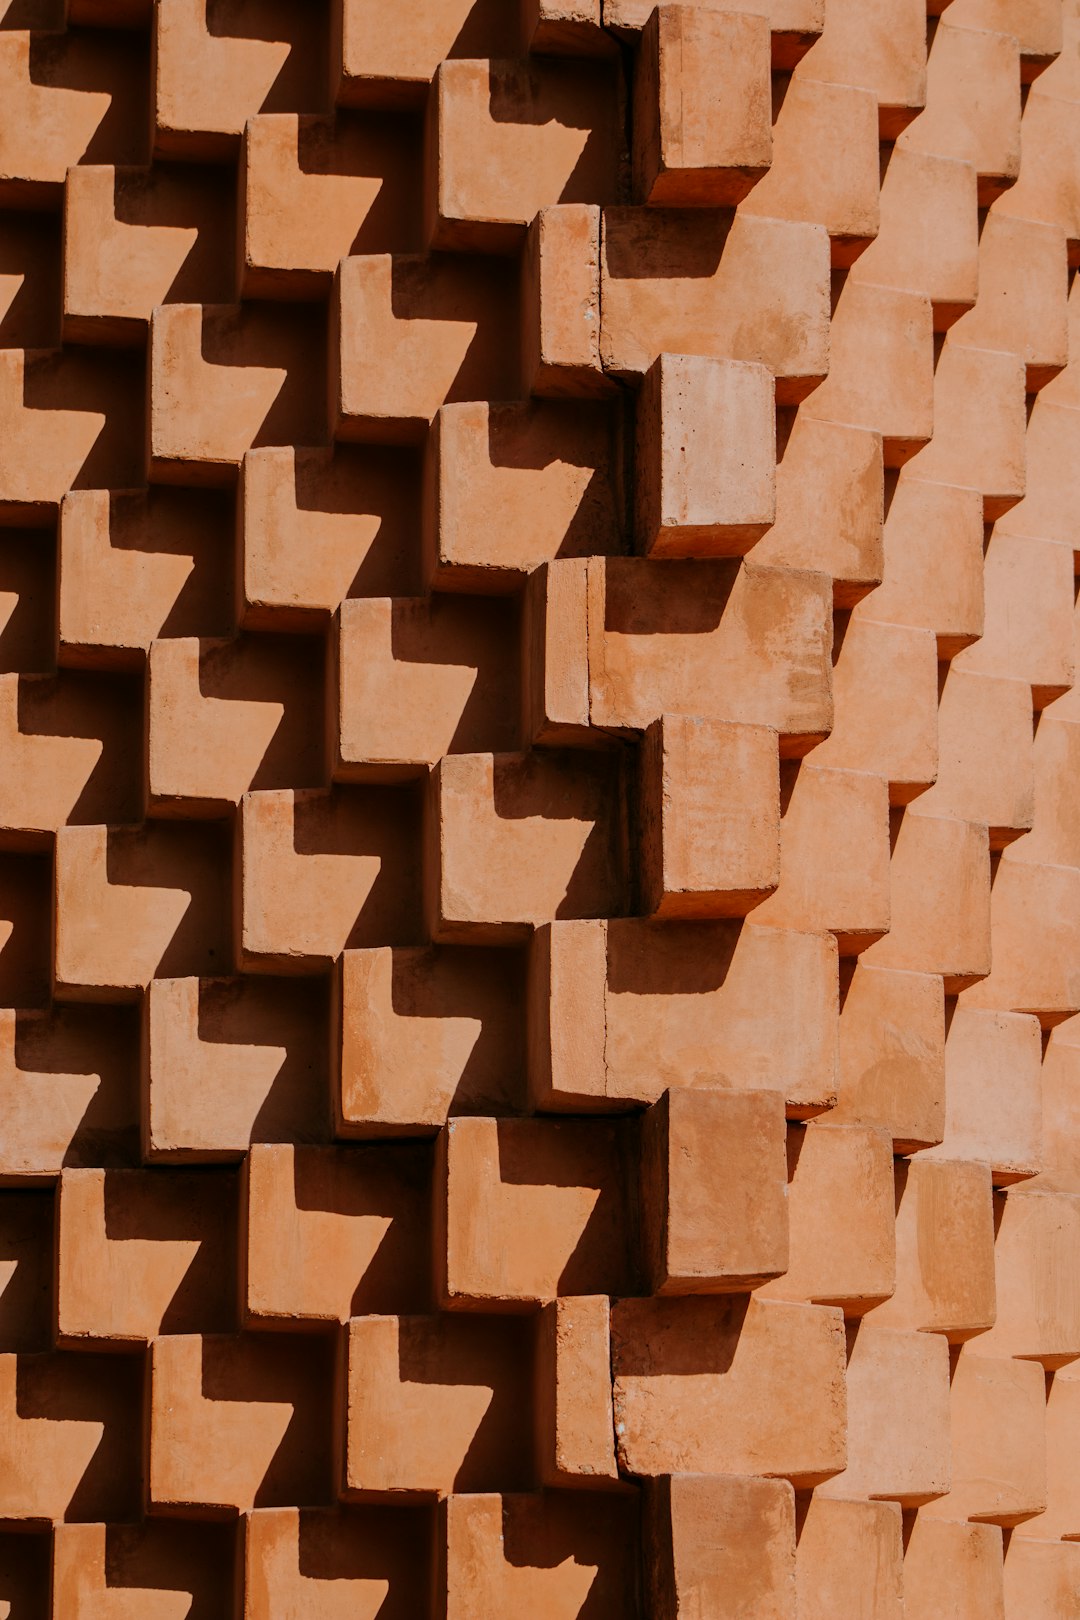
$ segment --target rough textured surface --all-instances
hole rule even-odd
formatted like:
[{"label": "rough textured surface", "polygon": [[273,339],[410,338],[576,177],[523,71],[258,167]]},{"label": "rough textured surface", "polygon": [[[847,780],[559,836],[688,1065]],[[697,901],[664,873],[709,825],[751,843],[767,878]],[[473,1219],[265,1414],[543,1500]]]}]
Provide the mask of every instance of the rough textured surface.
[{"label": "rough textured surface", "polygon": [[37,1620],[1080,1620],[1080,713],[1074,604],[1080,495],[1080,0],[0,0],[0,1618]]}]

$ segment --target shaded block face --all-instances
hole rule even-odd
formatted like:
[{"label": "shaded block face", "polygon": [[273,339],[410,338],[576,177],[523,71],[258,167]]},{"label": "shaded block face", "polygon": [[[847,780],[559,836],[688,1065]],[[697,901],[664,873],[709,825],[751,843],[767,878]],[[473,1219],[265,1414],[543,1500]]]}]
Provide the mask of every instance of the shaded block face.
[{"label": "shaded block face", "polygon": [[363,1507],[326,1509],[268,1508],[255,1510],[244,1517],[245,1620],[267,1620],[276,1613],[309,1613],[313,1605],[330,1620],[346,1620],[347,1616],[382,1614],[400,1620],[424,1606],[431,1583],[432,1513],[427,1509]]},{"label": "shaded block face", "polygon": [[808,1620],[825,1620],[838,1613],[867,1614],[886,1620],[906,1620],[907,1585],[901,1509],[896,1502],[831,1499],[817,1491],[810,1499],[798,1529],[796,1571],[798,1614]]},{"label": "shaded block face", "polygon": [[235,1560],[233,1526],[148,1520],[141,1525],[67,1524],[56,1528],[54,1547],[53,1614],[70,1614],[77,1620],[88,1620],[94,1613],[139,1611],[155,1620],[171,1620],[182,1612],[216,1617],[225,1615],[223,1601]]}]

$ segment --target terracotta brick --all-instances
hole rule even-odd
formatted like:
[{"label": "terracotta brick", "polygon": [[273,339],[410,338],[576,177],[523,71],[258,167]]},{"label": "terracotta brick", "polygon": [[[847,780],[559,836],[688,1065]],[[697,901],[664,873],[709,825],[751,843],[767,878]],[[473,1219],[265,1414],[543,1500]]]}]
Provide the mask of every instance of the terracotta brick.
[{"label": "terracotta brick", "polygon": [[921,807],[965,820],[988,823],[991,849],[1001,848],[1031,827],[1034,814],[1034,788],[1030,740],[1034,729],[1029,686],[1024,682],[970,672],[961,666],[950,669],[943,682],[938,713],[938,777]]},{"label": "terracotta brick", "polygon": [[956,1158],[928,1159],[920,1156],[896,1168],[896,1214],[895,1221],[896,1287],[891,1299],[877,1308],[872,1321],[877,1325],[943,1335],[952,1343],[960,1343],[992,1327],[996,1312],[994,1249],[994,1211],[990,1176],[986,1164]]},{"label": "terracotta brick", "polygon": [[901,143],[917,150],[971,162],[977,174],[980,206],[986,206],[1016,178],[1020,167],[1020,99],[1019,46],[1014,34],[954,25],[946,18],[938,25],[926,64],[926,111],[911,130],[904,133]]},{"label": "terracotta brick", "polygon": [[1009,1555],[1005,1565],[1004,1583],[1006,1620],[1020,1620],[1030,1616],[1032,1620],[1074,1620],[1080,1609],[1077,1597],[1080,1579],[1080,1550],[1072,1543],[1034,1541],[1015,1537],[1010,1540]]},{"label": "terracotta brick", "polygon": [[865,605],[856,607],[856,618],[865,614],[881,622],[932,628],[936,636],[939,659],[949,660],[981,636],[984,628],[983,553],[984,548],[982,499],[977,491],[946,484],[926,482],[911,475],[911,468],[905,470],[894,489],[884,527],[884,581]]},{"label": "terracotta brick", "polygon": [[827,82],[853,83],[873,90],[879,105],[879,130],[882,140],[894,140],[922,107],[927,92],[925,10],[921,0],[906,0],[897,5],[875,0],[869,10],[857,0],[841,0],[827,14],[827,26],[810,62],[799,72]]},{"label": "terracotta brick", "polygon": [[52,1616],[88,1620],[95,1614],[142,1613],[149,1620],[173,1620],[184,1604],[210,1606],[231,1580],[233,1560],[232,1534],[230,1526],[148,1520],[141,1525],[61,1524],[54,1531]]},{"label": "terracotta brick", "polygon": [[988,1163],[997,1187],[1037,1172],[1043,1161],[1042,1128],[1042,1046],[1038,1022],[1035,1016],[970,1007],[966,1003],[957,1006],[949,1022],[945,1051],[946,1115],[944,1144],[933,1156],[970,1158]]},{"label": "terracotta brick", "polygon": [[757,1606],[781,1620],[793,1620],[795,1609],[795,1503],[788,1481],[746,1477],[679,1474],[648,1482],[645,1510],[649,1553],[647,1572],[652,1613],[660,1620],[674,1620],[712,1606],[727,1607],[732,1614],[751,1615]]},{"label": "terracotta brick", "polygon": [[4,1519],[20,1530],[51,1520],[101,1522],[110,1519],[135,1519],[140,1511],[139,1446],[143,1375],[142,1366],[115,1356],[53,1354],[0,1356],[0,1461],[3,1481],[0,1504]]},{"label": "terracotta brick", "polygon": [[422,104],[426,89],[442,60],[451,53],[460,35],[467,41],[467,54],[479,55],[478,46],[484,45],[496,55],[511,55],[518,44],[518,18],[515,10],[485,12],[481,29],[469,28],[471,0],[423,0],[406,14],[387,12],[378,0],[344,0],[335,19],[335,36],[332,43],[331,87],[336,100],[344,104],[383,107]]},{"label": "terracotta brick", "polygon": [[935,331],[947,330],[975,301],[979,288],[979,238],[975,172],[970,162],[918,149],[900,142],[890,151],[880,185],[880,220],[878,233],[852,269],[851,280],[898,288],[930,299]]},{"label": "terracotta brick", "polygon": [[988,1355],[1020,1357],[1052,1370],[1076,1358],[1080,1327],[1080,1304],[1069,1259],[1080,1214],[1080,1201],[1072,1194],[1020,1186],[999,1197],[995,1250],[998,1306],[995,1326],[978,1347]]},{"label": "terracotta brick", "polygon": [[336,1508],[257,1508],[243,1516],[244,1620],[265,1620],[288,1605],[301,1612],[312,1605],[329,1617],[372,1613],[389,1602],[392,1610],[421,1607],[432,1583],[429,1515],[424,1509]]},{"label": "terracotta brick", "polygon": [[1034,1363],[983,1355],[990,1341],[986,1339],[962,1350],[951,1377],[950,1418],[953,1458],[952,1486],[949,1494],[927,1511],[929,1516],[970,1519],[1010,1527],[1042,1511],[1046,1504],[1045,1389],[1042,1369]]},{"label": "terracotta brick", "polygon": [[949,1604],[958,1620],[1005,1620],[1001,1530],[995,1525],[934,1519],[920,1512],[915,1520],[904,1554],[904,1620],[929,1620],[942,1612],[942,1604]]},{"label": "terracotta brick", "polygon": [[838,1613],[871,1616],[876,1620],[900,1620],[905,1613],[901,1509],[896,1502],[832,1499],[817,1492],[809,1500],[799,1529],[796,1558],[797,1612],[801,1620],[829,1620]]},{"label": "terracotta brick", "polygon": [[552,1300],[543,1308],[538,1323],[536,1340],[535,1439],[538,1471],[545,1485],[595,1487],[618,1480],[612,1418],[610,1366],[610,1303],[607,1296],[576,1296]]},{"label": "terracotta brick", "polygon": [[932,1145],[943,1139],[946,1112],[945,1005],[940,976],[875,967],[859,960],[845,985],[839,1023],[839,1079],[837,1103],[832,1117],[839,1123],[865,1122],[889,1130],[897,1152]]},{"label": "terracotta brick", "polygon": [[985,825],[920,814],[916,805],[904,812],[896,832],[890,868],[891,889],[889,934],[869,949],[870,965],[912,971],[928,971],[942,976],[947,993],[956,993],[990,972],[990,869],[988,836]]},{"label": "terracotta brick", "polygon": [[937,645],[933,631],[873,620],[870,598],[864,613],[848,622],[837,638],[833,672],[834,721],[831,733],[814,751],[814,764],[886,778],[890,804],[904,804],[921,795],[938,775],[939,734]]},{"label": "terracotta brick", "polygon": [[[757,0],[690,0],[695,8],[708,12],[763,14],[768,18],[772,33],[772,54],[774,67],[790,69],[807,51],[821,32],[824,20],[824,7],[820,0],[768,0],[768,4],[759,4]],[[646,25],[654,7],[654,0],[604,0],[604,23],[616,36],[632,41]]]},{"label": "terracotta brick", "polygon": [[1074,1363],[1057,1370],[1047,1384],[1046,1403],[1046,1509],[1025,1520],[1017,1529],[1021,1536],[1041,1540],[1063,1539],[1075,1542],[1080,1521],[1080,1495],[1073,1463],[1080,1419],[1080,1383],[1077,1379]]},{"label": "terracotta brick", "polygon": [[545,396],[601,396],[610,391],[601,362],[600,292],[601,210],[596,205],[567,203],[540,210],[529,229],[522,258],[521,293],[523,379],[528,392]]}]

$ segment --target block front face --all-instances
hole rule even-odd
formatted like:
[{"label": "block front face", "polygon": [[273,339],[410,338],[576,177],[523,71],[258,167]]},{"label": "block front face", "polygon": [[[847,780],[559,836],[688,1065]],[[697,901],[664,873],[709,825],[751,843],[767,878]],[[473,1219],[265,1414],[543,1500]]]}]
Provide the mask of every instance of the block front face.
[{"label": "block front face", "polygon": [[1080,1620],[1080,702],[1080,283],[1080,18],[1073,0],[0,0],[0,1620]]}]

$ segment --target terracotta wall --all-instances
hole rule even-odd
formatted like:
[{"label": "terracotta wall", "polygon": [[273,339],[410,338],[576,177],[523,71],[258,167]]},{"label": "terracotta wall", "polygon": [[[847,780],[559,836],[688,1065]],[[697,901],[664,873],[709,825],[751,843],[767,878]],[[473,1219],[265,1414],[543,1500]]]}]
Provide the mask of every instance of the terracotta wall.
[{"label": "terracotta wall", "polygon": [[1073,622],[1080,479],[1080,296],[1080,5],[1051,0],[533,0],[0,0],[0,1615],[23,1620],[1072,1620],[1080,1613],[1080,729]]}]

